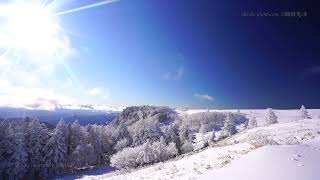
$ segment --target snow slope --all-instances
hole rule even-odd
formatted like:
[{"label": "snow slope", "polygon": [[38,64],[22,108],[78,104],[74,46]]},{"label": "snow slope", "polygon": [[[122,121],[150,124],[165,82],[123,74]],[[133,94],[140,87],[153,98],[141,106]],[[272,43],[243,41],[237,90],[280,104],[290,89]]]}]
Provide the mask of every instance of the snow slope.
[{"label": "snow slope", "polygon": [[241,180],[255,179],[264,180],[276,179],[305,180],[317,180],[320,176],[319,168],[320,162],[320,139],[319,137],[313,140],[310,140],[300,145],[266,146],[258,149],[241,157],[234,161],[228,166],[219,170],[199,177],[199,179],[219,179],[230,180],[234,179]]},{"label": "snow slope", "polygon": [[[255,116],[260,127],[243,131],[230,138],[220,141],[213,147],[208,148],[199,152],[193,152],[169,161],[157,164],[129,172],[113,172],[100,175],[86,175],[76,178],[83,179],[110,179],[114,180],[149,179],[213,179],[232,180],[236,178],[241,180],[270,179],[278,180],[287,179],[293,180],[297,179],[310,180],[315,180],[319,179],[320,175],[317,170],[320,165],[320,110],[308,110],[312,119],[307,119],[301,120],[300,115],[298,110],[275,110],[276,114],[279,118],[280,123],[268,126],[262,126],[264,117],[265,110],[240,110],[240,112],[250,116]],[[193,113],[206,110],[190,110],[178,113]]]}]

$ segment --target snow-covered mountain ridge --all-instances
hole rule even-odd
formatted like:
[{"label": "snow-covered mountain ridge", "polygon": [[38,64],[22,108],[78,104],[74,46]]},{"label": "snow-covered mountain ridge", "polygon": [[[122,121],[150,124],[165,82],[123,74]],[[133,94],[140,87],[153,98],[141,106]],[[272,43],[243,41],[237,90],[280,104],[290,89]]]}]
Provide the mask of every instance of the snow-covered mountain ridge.
[{"label": "snow-covered mountain ridge", "polygon": [[99,104],[64,104],[50,103],[52,104],[40,105],[33,105],[13,106],[0,106],[0,108],[4,108],[21,109],[39,111],[52,111],[71,110],[78,110],[96,112],[120,112],[126,107],[112,107],[107,105]]},{"label": "snow-covered mountain ridge", "polygon": [[28,108],[6,107],[0,107],[0,118],[9,119],[17,119],[26,117],[30,117],[37,118],[43,122],[46,122],[55,125],[62,117],[68,122],[72,122],[77,118],[82,125],[89,124],[102,124],[110,122],[122,112],[122,108],[113,108],[108,106],[102,105],[60,105],[54,107],[56,108],[50,110],[34,108]]},{"label": "snow-covered mountain ridge", "polygon": [[86,105],[62,105],[58,106],[55,110],[67,109],[74,110],[85,110],[95,112],[102,112],[100,111],[107,112],[120,112],[125,108],[123,107],[112,107],[105,105],[92,104],[88,104]]}]

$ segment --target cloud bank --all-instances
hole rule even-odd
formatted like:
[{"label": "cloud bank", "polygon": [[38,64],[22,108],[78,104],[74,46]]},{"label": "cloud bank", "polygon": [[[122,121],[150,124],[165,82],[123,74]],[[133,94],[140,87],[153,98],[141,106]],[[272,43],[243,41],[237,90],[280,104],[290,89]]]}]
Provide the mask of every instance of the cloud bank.
[{"label": "cloud bank", "polygon": [[213,97],[207,94],[200,94],[196,93],[195,92],[194,97],[201,100],[213,101],[215,99]]}]

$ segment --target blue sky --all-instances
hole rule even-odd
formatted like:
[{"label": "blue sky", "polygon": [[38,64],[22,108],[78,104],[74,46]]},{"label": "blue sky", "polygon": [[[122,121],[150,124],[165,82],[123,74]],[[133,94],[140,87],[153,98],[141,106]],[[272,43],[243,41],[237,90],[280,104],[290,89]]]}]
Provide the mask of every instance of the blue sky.
[{"label": "blue sky", "polygon": [[[51,57],[43,63],[27,61],[40,71],[26,69],[27,65],[13,65],[30,76],[30,82],[18,79],[14,76],[1,76],[7,86],[20,88],[17,94],[9,94],[13,90],[2,92],[4,101],[12,100],[8,97],[21,94],[21,88],[29,87],[31,92],[38,92],[46,97],[35,96],[36,103],[52,102],[71,103],[93,103],[114,106],[143,105],[141,104],[202,108],[206,107],[227,108],[294,108],[304,104],[308,107],[318,107],[320,100],[318,93],[320,89],[319,80],[320,73],[318,35],[319,25],[316,20],[318,14],[311,4],[289,1],[261,3],[254,2],[233,3],[224,1],[162,0],[121,0],[110,4],[56,16],[63,33],[59,37],[64,47],[57,50],[64,49],[63,60],[57,62]],[[308,12],[308,16],[300,18],[296,17],[241,17],[242,12],[282,12],[294,11]],[[63,4],[51,3],[52,8],[61,12],[71,9],[101,2],[96,0],[85,0],[83,1],[71,1]]]},{"label": "blue sky", "polygon": [[[134,2],[128,1],[121,1],[111,5],[68,15],[62,17],[67,27],[74,33],[84,35],[81,37],[75,37],[74,42],[78,45],[82,45],[86,52],[80,52],[82,55],[70,63],[74,70],[75,74],[88,84],[103,86],[110,91],[110,96],[107,101],[111,103],[128,105],[141,104],[148,104],[178,106],[191,106],[208,105],[215,102],[208,100],[195,97],[195,94],[205,95],[209,93],[205,80],[202,76],[189,62],[196,59],[190,59],[185,54],[183,47],[181,47],[178,40],[172,39],[170,32],[162,20],[161,14],[155,13],[157,5],[153,2],[141,1]],[[90,19],[96,19],[92,23]]]}]

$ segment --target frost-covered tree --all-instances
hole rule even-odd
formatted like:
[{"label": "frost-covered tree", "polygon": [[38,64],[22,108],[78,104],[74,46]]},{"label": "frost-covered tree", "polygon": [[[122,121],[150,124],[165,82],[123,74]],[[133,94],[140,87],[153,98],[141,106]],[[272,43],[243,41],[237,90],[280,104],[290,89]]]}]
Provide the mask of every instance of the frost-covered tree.
[{"label": "frost-covered tree", "polygon": [[208,131],[208,125],[203,123],[202,123],[201,127],[200,125],[199,133],[204,134]]},{"label": "frost-covered tree", "polygon": [[63,121],[65,120],[61,119],[54,130],[54,131],[51,137],[48,141],[45,148],[46,156],[45,154],[44,161],[45,171],[43,171],[43,175],[45,176],[54,174],[63,171],[65,167],[65,164],[67,159],[68,143],[67,145],[68,139],[68,129],[67,124]]},{"label": "frost-covered tree", "polygon": [[129,145],[129,140],[126,138],[119,140],[116,144],[114,148],[116,151],[116,152],[121,151],[121,150]]},{"label": "frost-covered tree", "polygon": [[234,120],[234,118],[231,113],[227,113],[224,124],[223,134],[228,137],[236,133],[237,133],[236,126]]},{"label": "frost-covered tree", "polygon": [[[203,112],[199,113],[196,113],[188,115],[182,117],[181,126],[187,126],[191,131],[193,133],[199,132],[199,130],[202,124],[206,124],[208,130],[215,129],[220,129],[224,124],[224,120],[225,116],[224,113],[220,112]],[[238,115],[239,117],[244,115],[238,114]]]},{"label": "frost-covered tree", "polygon": [[179,136],[181,143],[192,141],[192,133],[188,126],[187,125],[183,125],[180,127]]},{"label": "frost-covered tree", "polygon": [[159,162],[164,161],[177,155],[178,153],[178,149],[176,148],[176,144],[173,142],[171,142],[167,145],[164,137],[161,137],[160,141],[156,142],[154,142],[151,146],[152,151],[154,155],[154,162]]},{"label": "frost-covered tree", "polygon": [[162,135],[160,127],[160,124],[158,120],[158,117],[154,116],[148,118],[146,118],[136,122],[129,127],[128,126],[128,130],[133,141],[132,143],[134,146],[138,146],[141,145],[145,143],[147,139],[151,142],[159,141],[159,139]]},{"label": "frost-covered tree", "polygon": [[[105,130],[108,130],[104,127],[106,126],[101,126],[101,130],[100,128],[101,134],[102,147],[103,159],[103,163],[107,161],[109,161],[110,155],[113,154],[113,141],[112,137],[109,136],[110,133]],[[132,139],[128,138],[128,146],[129,146],[131,142],[130,140]]]},{"label": "frost-covered tree", "polygon": [[74,151],[77,146],[85,143],[85,132],[84,128],[80,125],[78,120],[75,120],[69,127],[69,150],[70,152]]},{"label": "frost-covered tree", "polygon": [[179,142],[178,131],[177,126],[174,124],[172,124],[168,126],[163,126],[161,129],[161,131],[166,142],[169,143],[167,142],[172,142],[179,143],[178,140]]},{"label": "frost-covered tree", "polygon": [[157,161],[163,161],[167,159],[168,159],[168,153],[166,147],[167,146],[165,140],[163,136],[162,136],[158,142],[154,142],[151,146],[152,152],[154,156],[154,160]]},{"label": "frost-covered tree", "polygon": [[35,176],[39,174],[40,174],[43,169],[43,165],[44,161],[43,157],[45,156],[45,147],[47,142],[49,138],[49,131],[44,124],[42,124],[36,119],[31,119],[28,125],[27,132],[27,137],[26,141],[27,151],[29,158],[29,166],[31,173]]},{"label": "frost-covered tree", "polygon": [[112,124],[108,124],[108,125],[104,127],[104,132],[107,137],[108,135],[110,146],[114,148],[117,142],[123,139],[128,139],[131,145],[132,139],[128,131],[128,127],[123,124],[121,124],[115,127],[116,126]]},{"label": "frost-covered tree", "polygon": [[22,126],[16,126],[14,130],[14,136],[13,134],[14,144],[13,153],[11,156],[9,161],[10,165],[9,172],[8,171],[9,175],[15,179],[22,179],[28,171],[28,157],[25,140],[25,128],[24,130]]},{"label": "frost-covered tree", "polygon": [[97,162],[98,163],[99,163],[103,162],[104,158],[103,154],[104,150],[103,143],[103,138],[102,140],[103,135],[102,133],[103,129],[102,126],[94,124],[95,125],[88,124],[90,125],[87,125],[86,129],[88,133],[88,137],[89,143],[93,145],[95,151]]},{"label": "frost-covered tree", "polygon": [[306,106],[302,105],[301,106],[300,110],[301,116],[302,119],[306,119],[309,118],[308,112],[305,107]]},{"label": "frost-covered tree", "polygon": [[139,153],[137,157],[136,161],[139,165],[148,164],[154,162],[154,155],[152,151],[151,144],[149,140],[147,140],[147,141],[143,146],[142,150]]},{"label": "frost-covered tree", "polygon": [[172,158],[177,155],[178,155],[178,150],[175,143],[174,142],[170,142],[167,146],[166,149],[168,153],[168,158]]},{"label": "frost-covered tree", "polygon": [[93,146],[90,144],[79,144],[75,149],[70,155],[68,158],[69,166],[71,166],[71,168],[76,168],[87,167],[95,164],[97,160],[96,161],[97,156],[95,155],[95,151]]},{"label": "frost-covered tree", "polygon": [[278,119],[273,110],[271,109],[273,108],[269,108],[266,110],[265,117],[266,125],[275,124],[273,123],[278,123]]},{"label": "frost-covered tree", "polygon": [[[9,164],[9,159],[12,155],[14,147],[14,133],[11,125],[8,121],[4,120],[2,121],[0,121],[0,175],[6,173],[5,169],[6,170],[9,167],[10,163]],[[10,173],[10,172],[11,171],[7,172]]]},{"label": "frost-covered tree", "polygon": [[250,117],[247,128],[249,129],[257,127],[257,121],[255,117]]},{"label": "frost-covered tree", "polygon": [[137,166],[141,163],[137,161],[137,158],[139,154],[142,150],[143,149],[143,145],[135,147],[127,147],[113,155],[112,156],[110,160],[110,162],[112,166],[120,169],[133,168],[137,167]]},{"label": "frost-covered tree", "polygon": [[215,132],[213,131],[211,135],[209,140],[209,144],[213,144],[215,141],[216,135],[215,137]]}]

